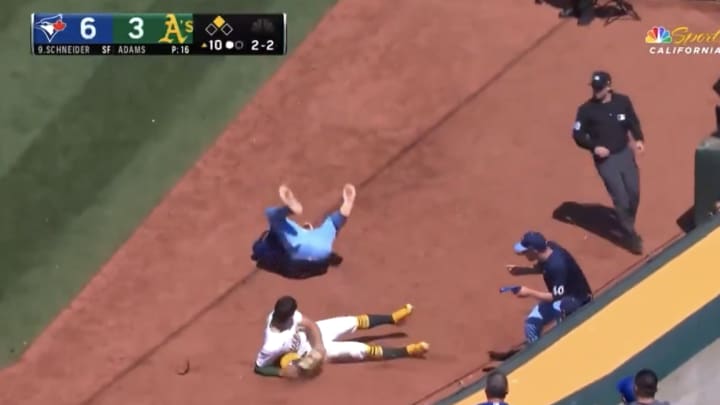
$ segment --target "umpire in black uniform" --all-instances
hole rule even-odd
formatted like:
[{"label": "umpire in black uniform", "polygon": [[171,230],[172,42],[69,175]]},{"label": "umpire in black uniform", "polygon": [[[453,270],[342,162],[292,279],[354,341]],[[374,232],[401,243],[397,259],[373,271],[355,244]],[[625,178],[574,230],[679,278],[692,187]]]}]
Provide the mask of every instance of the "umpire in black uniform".
[{"label": "umpire in black uniform", "polygon": [[[644,138],[639,120],[629,97],[612,90],[612,81],[609,73],[602,71],[592,73],[591,84],[593,96],[578,108],[572,135],[576,144],[592,153],[595,165],[613,202],[619,222],[626,236],[627,249],[636,254],[642,254],[642,240],[634,228],[639,204],[640,191],[639,182],[639,173],[634,151],[644,152]],[[633,140],[631,149],[628,131],[632,136]]]}]

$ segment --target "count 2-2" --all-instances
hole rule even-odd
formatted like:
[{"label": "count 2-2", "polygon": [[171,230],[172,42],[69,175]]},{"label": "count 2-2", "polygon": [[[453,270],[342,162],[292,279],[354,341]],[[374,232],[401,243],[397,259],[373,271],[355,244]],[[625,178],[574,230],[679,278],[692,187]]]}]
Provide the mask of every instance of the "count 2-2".
[{"label": "count 2-2", "polygon": [[270,51],[274,51],[274,45],[275,45],[273,40],[266,40],[262,41],[256,40],[252,40],[251,43],[251,50],[254,51],[259,51],[263,50]]}]

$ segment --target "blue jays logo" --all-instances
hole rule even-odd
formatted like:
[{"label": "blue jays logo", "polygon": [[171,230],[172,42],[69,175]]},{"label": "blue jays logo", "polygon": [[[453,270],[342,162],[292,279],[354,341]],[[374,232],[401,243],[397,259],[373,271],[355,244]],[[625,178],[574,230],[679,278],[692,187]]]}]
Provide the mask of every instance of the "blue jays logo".
[{"label": "blue jays logo", "polygon": [[45,36],[50,43],[57,34],[65,29],[67,25],[63,20],[62,13],[54,16],[44,18],[38,21],[34,24],[34,28],[41,31]]}]

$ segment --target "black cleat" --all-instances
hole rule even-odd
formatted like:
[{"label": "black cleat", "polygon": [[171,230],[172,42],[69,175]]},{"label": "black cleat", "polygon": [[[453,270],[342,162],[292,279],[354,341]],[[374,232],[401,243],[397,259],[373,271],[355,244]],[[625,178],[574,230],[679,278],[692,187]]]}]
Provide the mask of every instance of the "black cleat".
[{"label": "black cleat", "polygon": [[494,361],[501,361],[499,362],[505,361],[510,358],[516,354],[522,349],[514,348],[509,350],[503,351],[498,351],[492,350],[488,352],[490,359]]},{"label": "black cleat", "polygon": [[635,233],[627,238],[627,242],[626,244],[629,251],[635,255],[643,255],[643,242],[640,236]]},{"label": "black cleat", "polygon": [[584,11],[583,11],[578,18],[577,23],[578,26],[587,26],[591,24],[595,17],[593,9],[589,9]]}]

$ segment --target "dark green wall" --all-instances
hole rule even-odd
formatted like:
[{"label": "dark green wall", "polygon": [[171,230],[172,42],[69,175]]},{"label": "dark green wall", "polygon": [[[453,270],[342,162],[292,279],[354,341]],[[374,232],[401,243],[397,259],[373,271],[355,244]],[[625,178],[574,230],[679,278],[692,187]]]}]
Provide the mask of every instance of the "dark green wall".
[{"label": "dark green wall", "polygon": [[657,373],[660,379],[664,378],[714,341],[720,336],[720,297],[713,300],[691,316],[605,377],[587,386],[556,403],[558,405],[594,405],[617,404],[619,396],[616,390],[616,385],[619,380],[634,373],[643,368],[650,368]]}]

